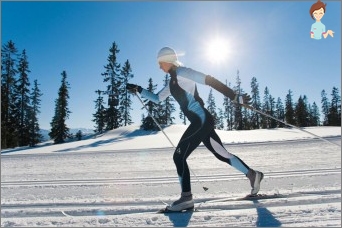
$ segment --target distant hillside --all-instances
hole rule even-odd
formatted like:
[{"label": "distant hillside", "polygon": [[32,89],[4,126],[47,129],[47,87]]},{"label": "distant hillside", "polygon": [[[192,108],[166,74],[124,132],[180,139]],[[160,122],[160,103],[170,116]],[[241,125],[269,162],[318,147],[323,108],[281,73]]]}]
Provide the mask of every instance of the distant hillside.
[{"label": "distant hillside", "polygon": [[[70,134],[71,132],[74,136],[80,129],[81,131],[84,136],[89,135],[90,135],[94,134],[94,130],[93,129],[79,128],[73,128],[75,129],[70,129]],[[43,137],[43,141],[47,141],[51,139],[50,138],[48,134],[49,134],[50,130],[41,129],[40,132],[41,133]]]}]

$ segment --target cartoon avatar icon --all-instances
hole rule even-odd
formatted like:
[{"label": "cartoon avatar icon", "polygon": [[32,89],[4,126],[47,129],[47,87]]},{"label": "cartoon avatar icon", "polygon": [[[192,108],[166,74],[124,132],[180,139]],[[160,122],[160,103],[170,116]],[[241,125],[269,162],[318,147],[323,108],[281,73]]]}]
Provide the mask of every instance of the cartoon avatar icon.
[{"label": "cartoon avatar icon", "polygon": [[322,38],[322,34],[324,38],[327,38],[329,34],[332,38],[334,32],[331,30],[326,31],[325,25],[321,22],[321,20],[323,17],[325,13],[326,9],[326,4],[319,0],[311,6],[310,11],[311,18],[317,21],[313,24],[312,23],[310,35],[311,33],[311,38],[316,39],[318,40]]}]

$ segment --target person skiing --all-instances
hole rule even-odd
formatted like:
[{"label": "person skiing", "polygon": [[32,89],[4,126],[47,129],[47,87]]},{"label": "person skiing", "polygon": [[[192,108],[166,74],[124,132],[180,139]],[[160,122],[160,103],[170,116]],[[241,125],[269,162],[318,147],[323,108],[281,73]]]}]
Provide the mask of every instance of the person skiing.
[{"label": "person skiing", "polygon": [[263,173],[252,169],[239,158],[225,149],[219,137],[215,131],[213,117],[205,107],[203,101],[198,94],[196,83],[198,83],[210,86],[235,102],[242,104],[249,104],[251,97],[247,94],[237,94],[231,89],[213,77],[186,67],[179,61],[176,53],[171,47],[164,47],[158,52],[157,59],[161,70],[170,75],[170,80],[168,84],[156,94],[152,93],[138,85],[128,83],[126,86],[127,90],[133,93],[139,92],[141,96],[157,104],[171,95],[175,98],[184,114],[189,119],[190,124],[182,136],[174,152],[173,157],[181,187],[181,194],[180,198],[167,207],[166,210],[173,211],[179,211],[193,209],[194,205],[191,189],[190,174],[187,162],[188,156],[199,146],[201,142],[220,160],[227,163],[246,175],[250,182],[252,188],[251,195],[256,195],[260,188],[260,183],[264,175]]}]

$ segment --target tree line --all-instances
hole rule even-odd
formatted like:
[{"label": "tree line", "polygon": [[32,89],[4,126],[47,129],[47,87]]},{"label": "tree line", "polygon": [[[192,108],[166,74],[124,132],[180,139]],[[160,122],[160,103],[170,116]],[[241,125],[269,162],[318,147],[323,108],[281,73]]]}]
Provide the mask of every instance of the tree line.
[{"label": "tree line", "polygon": [[[257,79],[253,77],[250,84],[251,87],[252,107],[286,123],[300,127],[319,126],[341,126],[341,101],[338,88],[334,86],[331,93],[331,100],[330,102],[324,89],[321,93],[321,101],[322,115],[319,109],[318,105],[314,102],[310,104],[306,95],[300,95],[296,101],[293,97],[293,93],[289,88],[284,104],[280,97],[276,98],[272,96],[268,87],[265,87],[262,95],[260,91]],[[107,87],[107,91],[97,92],[99,96],[95,102],[97,111],[94,115],[95,131],[100,132],[132,124],[130,113],[132,103],[130,99],[132,95],[125,89],[127,82],[134,77],[128,59],[122,68],[117,61],[118,47],[114,41],[109,51],[108,62],[105,68],[106,72],[101,75],[105,76],[104,82],[110,82]],[[280,122],[236,105],[225,96],[220,106],[216,105],[215,97],[211,88],[207,102],[207,110],[214,116],[215,122],[215,128],[223,130],[245,130],[284,127],[284,124]],[[158,127],[149,115],[153,115],[154,119],[161,125],[166,125],[173,124],[175,120],[175,102],[171,96],[164,101],[158,104],[144,100],[148,113],[142,115],[141,122],[141,127],[146,130],[158,130]],[[236,83],[233,87],[230,83],[226,85],[232,88],[237,93],[245,93],[241,86],[241,82],[238,70],[237,72],[236,79]],[[147,90],[151,92],[156,92],[157,84],[154,84],[152,78],[149,77]],[[185,115],[180,111],[178,115],[183,124],[187,124]],[[108,108],[105,108],[104,98],[101,94],[109,94],[108,104]],[[168,84],[170,77],[167,73],[164,78],[163,82],[163,86]],[[117,125],[113,125],[109,118],[117,119]],[[113,91],[114,86],[117,86],[117,90]],[[113,103],[113,98],[117,101]],[[321,122],[321,114],[323,118]]]},{"label": "tree line", "polygon": [[[32,88],[29,79],[30,72],[28,59],[25,48],[20,54],[12,41],[8,41],[1,49],[1,57],[2,61],[1,70],[1,149],[23,146],[33,146],[42,141],[39,124],[39,117],[42,94],[40,90],[38,81],[34,80]],[[99,133],[133,124],[131,114],[132,108],[132,94],[127,91],[126,85],[134,76],[131,65],[128,59],[122,64],[118,62],[117,56],[120,51],[117,45],[114,41],[110,46],[108,56],[103,72],[99,76],[105,84],[105,88],[94,91],[98,97],[94,102],[95,110],[92,121],[94,122],[94,132]],[[333,87],[330,101],[325,90],[321,92],[321,102],[322,116],[316,103],[309,104],[307,96],[301,96],[295,101],[291,90],[288,90],[284,104],[279,96],[276,100],[270,93],[268,86],[264,89],[262,99],[257,80],[254,76],[250,84],[251,88],[252,106],[257,109],[280,120],[299,127],[318,126],[341,126],[341,102],[338,87]],[[268,128],[284,127],[284,124],[236,105],[225,96],[218,106],[212,88],[209,93],[206,106],[210,113],[214,116],[217,129],[226,130],[244,130]],[[70,85],[67,80],[67,71],[61,71],[61,82],[55,102],[55,108],[54,115],[50,123],[51,127],[49,136],[56,143],[63,143],[67,139],[73,137],[66,123],[71,112],[68,107]],[[170,97],[158,104],[147,100],[143,101],[149,112],[142,115],[141,120],[141,128],[147,130],[159,130],[153,119],[149,115],[153,115],[160,125],[169,125],[175,123],[176,108],[174,99]],[[225,82],[227,86],[233,88],[236,93],[244,93],[238,71],[237,70],[236,82],[234,86]],[[157,85],[149,77],[147,91],[156,92]],[[188,124],[185,115],[180,111],[178,115],[183,124]],[[163,81],[163,87],[169,83],[170,76],[166,74]],[[77,138],[82,138],[82,133],[78,131]]]},{"label": "tree line", "polygon": [[25,48],[20,54],[18,51],[13,42],[9,40],[1,49],[1,149],[23,146],[33,146],[42,141],[42,136],[40,132],[38,117],[40,110],[40,105],[42,93],[39,88],[39,84],[37,80],[34,80],[32,88],[29,79],[29,74],[30,72],[28,59]]}]

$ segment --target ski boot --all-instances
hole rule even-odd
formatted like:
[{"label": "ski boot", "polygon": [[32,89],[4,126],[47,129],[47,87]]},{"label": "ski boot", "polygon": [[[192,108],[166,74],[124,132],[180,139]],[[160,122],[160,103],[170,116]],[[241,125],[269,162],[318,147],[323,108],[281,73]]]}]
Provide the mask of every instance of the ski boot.
[{"label": "ski boot", "polygon": [[262,180],[264,176],[264,174],[262,172],[253,170],[254,169],[249,169],[249,170],[246,176],[250,180],[251,188],[252,186],[251,195],[255,195],[259,192],[260,188],[260,183]]}]

